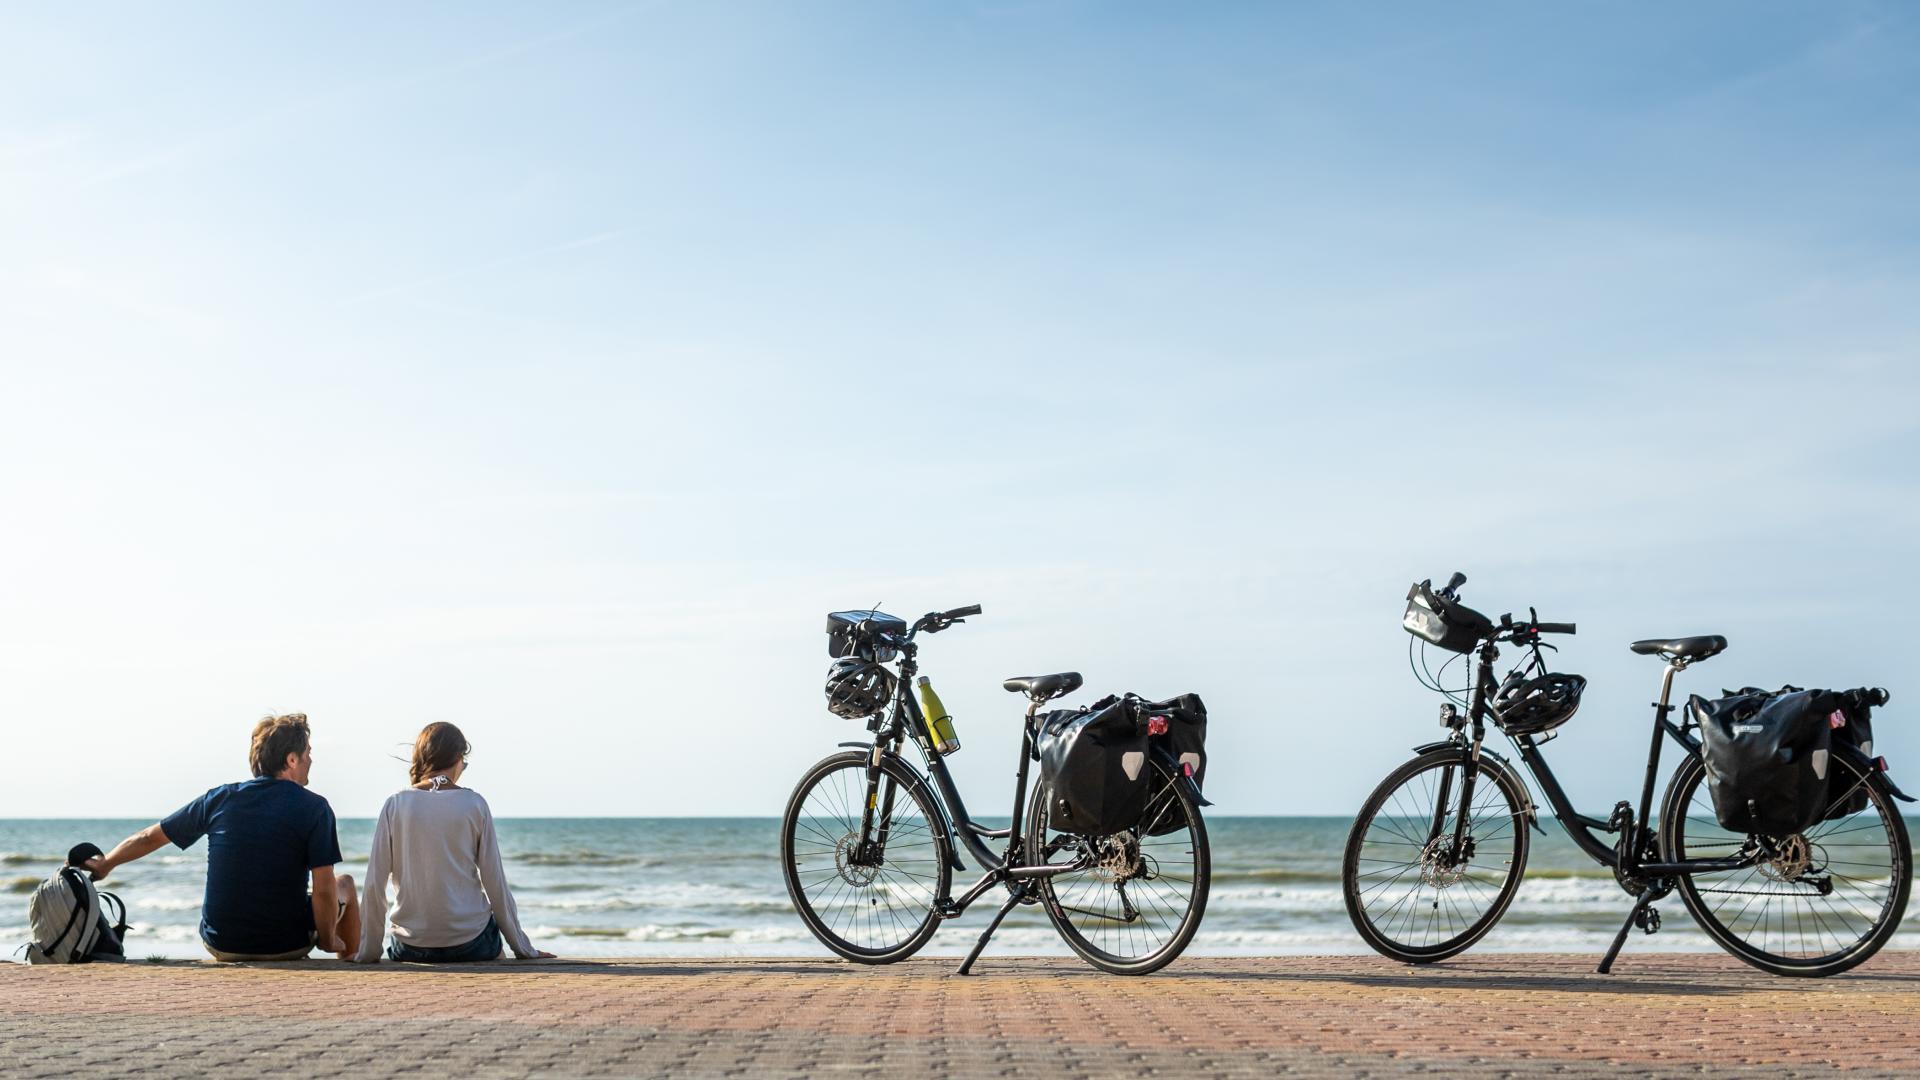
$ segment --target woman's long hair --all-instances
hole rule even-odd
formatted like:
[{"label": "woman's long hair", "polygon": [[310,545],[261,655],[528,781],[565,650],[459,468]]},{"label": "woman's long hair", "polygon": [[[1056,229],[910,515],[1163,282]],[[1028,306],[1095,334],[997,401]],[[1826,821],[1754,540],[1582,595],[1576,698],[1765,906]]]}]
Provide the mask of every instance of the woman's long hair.
[{"label": "woman's long hair", "polygon": [[424,727],[415,741],[410,768],[411,783],[418,784],[430,776],[449,770],[464,760],[471,752],[471,747],[460,730],[455,725],[445,722],[435,722]]}]

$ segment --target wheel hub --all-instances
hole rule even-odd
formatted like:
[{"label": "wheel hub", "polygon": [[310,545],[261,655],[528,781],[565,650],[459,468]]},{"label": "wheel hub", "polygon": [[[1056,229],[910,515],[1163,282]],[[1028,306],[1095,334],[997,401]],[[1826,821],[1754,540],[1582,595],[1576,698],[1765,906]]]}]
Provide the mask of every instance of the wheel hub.
[{"label": "wheel hub", "polygon": [[1796,833],[1779,844],[1772,857],[1760,861],[1757,866],[1763,876],[1776,882],[1785,883],[1797,882],[1811,867],[1812,853],[1810,845],[1803,835]]},{"label": "wheel hub", "polygon": [[1451,837],[1441,836],[1430,841],[1420,855],[1420,872],[1422,881],[1433,888],[1442,889],[1452,886],[1465,876],[1474,850],[1472,838],[1465,839],[1458,854],[1454,852]]},{"label": "wheel hub", "polygon": [[868,862],[859,858],[861,843],[857,833],[849,832],[836,843],[835,850],[836,866],[840,877],[846,882],[857,887],[868,887],[876,880],[879,870],[878,860]]}]

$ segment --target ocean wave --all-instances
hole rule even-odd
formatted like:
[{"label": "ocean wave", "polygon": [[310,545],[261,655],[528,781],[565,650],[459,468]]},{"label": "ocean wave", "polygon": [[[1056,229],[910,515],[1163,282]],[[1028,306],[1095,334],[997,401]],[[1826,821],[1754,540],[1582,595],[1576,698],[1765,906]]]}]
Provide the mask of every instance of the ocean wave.
[{"label": "ocean wave", "polygon": [[616,855],[597,852],[578,851],[574,852],[533,852],[513,854],[506,856],[507,861],[536,866],[648,866],[664,865],[664,861],[631,855]]},{"label": "ocean wave", "polygon": [[64,864],[66,858],[64,854],[45,855],[28,853],[8,852],[0,854],[0,864],[9,865],[25,865],[43,863],[48,863],[56,866]]},{"label": "ocean wave", "polygon": [[19,876],[9,880],[4,891],[14,894],[29,894],[35,891],[45,879],[31,876]]}]

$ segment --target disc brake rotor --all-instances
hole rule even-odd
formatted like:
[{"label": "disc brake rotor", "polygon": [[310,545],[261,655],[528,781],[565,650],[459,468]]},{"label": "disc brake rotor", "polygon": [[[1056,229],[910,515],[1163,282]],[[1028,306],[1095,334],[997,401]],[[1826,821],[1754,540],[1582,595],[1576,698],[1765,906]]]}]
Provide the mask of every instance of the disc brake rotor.
[{"label": "disc brake rotor", "polygon": [[1443,836],[1430,841],[1420,855],[1420,872],[1422,881],[1433,888],[1440,889],[1447,888],[1458,882],[1466,873],[1469,865],[1468,858],[1454,858],[1451,853],[1451,837]]},{"label": "disc brake rotor", "polygon": [[849,884],[859,887],[870,886],[878,876],[879,865],[867,865],[856,862],[853,855],[861,844],[857,833],[849,832],[835,844],[835,858],[839,876]]}]

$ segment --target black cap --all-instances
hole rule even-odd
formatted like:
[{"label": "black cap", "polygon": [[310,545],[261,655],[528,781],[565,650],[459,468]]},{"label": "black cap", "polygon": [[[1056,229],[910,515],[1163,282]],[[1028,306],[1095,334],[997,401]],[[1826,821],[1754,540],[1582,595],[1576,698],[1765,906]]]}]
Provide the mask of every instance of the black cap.
[{"label": "black cap", "polygon": [[103,855],[101,849],[91,843],[83,842],[71,848],[67,854],[66,865],[72,867],[79,867],[88,860]]}]

